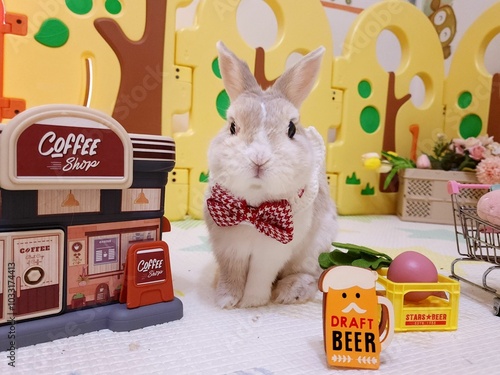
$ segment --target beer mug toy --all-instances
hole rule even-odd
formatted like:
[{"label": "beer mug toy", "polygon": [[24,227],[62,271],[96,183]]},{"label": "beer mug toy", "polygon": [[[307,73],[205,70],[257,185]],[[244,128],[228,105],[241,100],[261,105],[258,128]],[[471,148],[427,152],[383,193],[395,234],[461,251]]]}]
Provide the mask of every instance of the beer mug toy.
[{"label": "beer mug toy", "polygon": [[385,297],[376,294],[377,272],[370,269],[352,266],[333,266],[324,271],[319,280],[319,288],[323,293],[323,308],[324,342],[328,366],[370,369],[378,369],[380,365],[380,352],[388,346],[394,334],[394,312],[392,303]]}]

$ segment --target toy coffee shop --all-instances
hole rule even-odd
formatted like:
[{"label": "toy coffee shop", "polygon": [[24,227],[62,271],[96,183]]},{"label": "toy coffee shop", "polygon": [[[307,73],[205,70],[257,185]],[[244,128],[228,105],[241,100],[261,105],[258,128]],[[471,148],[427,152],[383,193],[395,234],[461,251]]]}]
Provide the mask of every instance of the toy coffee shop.
[{"label": "toy coffee shop", "polygon": [[[159,302],[154,308],[168,310],[170,314],[162,314],[162,319],[178,319],[183,313],[179,300],[174,302],[167,245],[161,241],[162,232],[170,230],[170,224],[163,216],[163,203],[168,172],[173,168],[175,161],[175,146],[172,139],[162,136],[129,134],[116,121],[100,112],[73,105],[47,105],[25,111],[3,127],[0,136],[1,150],[0,253],[1,271],[6,269],[7,275],[0,276],[0,322],[5,330],[12,319],[18,322],[30,320],[27,324],[18,324],[16,329],[22,330],[26,327],[29,333],[18,338],[35,344],[42,336],[51,318],[55,324],[65,324],[64,314],[101,305],[103,317],[85,325],[84,330],[95,330],[101,324],[115,330],[130,329],[131,325],[126,317],[119,317],[113,312],[105,312],[105,306],[121,301],[125,303],[110,308],[129,310],[134,314],[146,314],[142,319],[151,319],[144,307],[134,312],[133,307]],[[129,257],[138,263],[135,272],[127,271]],[[136,288],[141,285],[148,285],[147,292]],[[136,247],[137,251],[127,257],[128,251]],[[36,321],[44,316],[43,324]]]}]

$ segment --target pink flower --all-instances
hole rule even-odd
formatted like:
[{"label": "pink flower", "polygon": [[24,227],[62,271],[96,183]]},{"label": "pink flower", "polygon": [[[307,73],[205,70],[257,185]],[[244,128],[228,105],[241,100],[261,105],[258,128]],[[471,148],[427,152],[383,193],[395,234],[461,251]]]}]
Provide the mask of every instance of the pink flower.
[{"label": "pink flower", "polygon": [[487,135],[479,135],[477,138],[479,141],[483,146],[488,146],[493,143],[494,143],[493,136],[491,136],[491,137],[486,134]]},{"label": "pink flower", "polygon": [[416,163],[417,168],[424,169],[430,169],[431,167],[431,163],[429,158],[426,154],[422,154],[417,158]]},{"label": "pink flower", "polygon": [[479,144],[473,146],[468,149],[469,155],[471,158],[478,161],[484,159],[485,155],[485,151],[486,151],[485,147]]},{"label": "pink flower", "polygon": [[469,150],[474,147],[482,145],[481,141],[477,138],[473,137],[469,137],[464,140],[464,148],[467,150]]},{"label": "pink flower", "polygon": [[479,182],[485,184],[496,184],[500,183],[500,157],[489,157],[484,159],[477,165],[476,170],[476,176]]},{"label": "pink flower", "polygon": [[450,151],[452,151],[459,155],[464,155],[465,146],[465,142],[463,139],[459,138],[455,138],[450,144],[449,147]]}]

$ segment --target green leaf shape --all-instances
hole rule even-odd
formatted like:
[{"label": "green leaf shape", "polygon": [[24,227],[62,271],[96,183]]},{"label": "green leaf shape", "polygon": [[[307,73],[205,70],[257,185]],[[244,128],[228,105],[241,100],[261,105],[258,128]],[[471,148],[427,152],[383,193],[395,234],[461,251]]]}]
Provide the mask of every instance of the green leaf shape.
[{"label": "green leaf shape", "polygon": [[409,168],[415,168],[416,164],[412,160],[394,155],[385,151],[380,152],[393,166],[386,179],[383,186],[384,190],[388,187],[390,183],[396,174],[401,170]]},{"label": "green leaf shape", "polygon": [[342,265],[351,265],[353,261],[357,259],[357,258],[348,253],[336,249],[331,252],[320,253],[318,260],[321,268],[326,269],[332,266],[337,265],[335,266]]},{"label": "green leaf shape", "polygon": [[220,92],[216,99],[216,107],[217,111],[221,118],[225,119],[226,121],[226,112],[229,107],[230,103],[230,99],[225,89],[221,92]]},{"label": "green leaf shape", "polygon": [[356,174],[354,171],[353,174],[351,176],[347,176],[346,179],[346,184],[359,185],[361,182],[361,180],[357,178]]},{"label": "green leaf shape", "polygon": [[65,0],[66,5],[70,11],[76,14],[81,15],[87,14],[92,9],[93,5],[93,1],[91,0]]},{"label": "green leaf shape", "polygon": [[206,183],[208,183],[209,179],[209,173],[201,172],[199,178],[199,182]]},{"label": "green leaf shape", "polygon": [[212,65],[212,71],[217,78],[221,79],[222,77],[220,71],[219,63],[218,60],[218,56],[217,58],[213,60]]},{"label": "green leaf shape", "polygon": [[370,248],[364,246],[348,243],[344,243],[334,242],[333,241],[332,246],[349,250],[360,253],[364,253],[376,257],[383,257],[389,260],[393,259],[388,255],[384,253],[378,252]]},{"label": "green leaf shape", "polygon": [[361,191],[361,195],[366,196],[370,195],[374,195],[375,193],[375,188],[370,186],[370,185],[368,182],[367,184],[363,190]]},{"label": "green leaf shape", "polygon": [[382,258],[378,258],[370,261],[362,258],[353,261],[351,265],[366,268],[371,268],[372,270],[376,270],[380,268],[387,267],[392,263]]},{"label": "green leaf shape", "polygon": [[115,15],[121,12],[122,8],[120,1],[116,0],[106,0],[105,3],[105,7],[107,11],[111,14]]},{"label": "green leaf shape", "polygon": [[326,269],[330,267],[332,265],[329,258],[330,254],[331,253],[325,252],[324,253],[320,253],[318,260],[319,264],[322,269]]},{"label": "green leaf shape", "polygon": [[372,269],[373,270],[384,267],[388,267],[392,263],[392,258],[386,254],[378,252],[372,249],[366,247],[348,243],[343,243],[333,242],[331,245],[348,251],[336,249],[330,252],[321,253],[318,258],[319,264],[322,269],[326,269],[332,266],[349,265]]},{"label": "green leaf shape", "polygon": [[34,36],[35,40],[41,44],[50,47],[55,48],[63,46],[69,38],[69,29],[61,20],[54,18],[49,18],[42,23],[38,32]]}]

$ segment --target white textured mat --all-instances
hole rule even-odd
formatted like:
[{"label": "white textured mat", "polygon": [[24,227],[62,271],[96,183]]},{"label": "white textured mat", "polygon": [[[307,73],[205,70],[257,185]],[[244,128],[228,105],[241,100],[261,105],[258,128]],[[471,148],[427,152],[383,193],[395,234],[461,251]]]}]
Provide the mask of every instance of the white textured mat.
[{"label": "white textured mat", "polygon": [[[460,301],[458,330],[445,332],[416,332],[396,333],[391,345],[382,353],[380,370],[340,370],[327,368],[323,348],[322,325],[322,296],[319,291],[316,299],[306,304],[289,306],[271,305],[260,308],[241,310],[221,310],[214,305],[212,284],[215,264],[208,245],[206,229],[202,221],[173,222],[172,231],[163,237],[169,243],[175,293],[184,305],[184,317],[177,321],[130,332],[114,332],[105,330],[19,349],[15,353],[15,369],[8,366],[7,352],[0,352],[0,374],[71,374],[75,375],[106,374],[236,374],[240,375],[303,374],[425,374],[455,375],[460,374],[500,374],[500,318],[492,314],[493,295],[463,283]],[[431,258],[443,274],[449,275],[451,262],[457,256],[453,226],[401,222],[396,216],[340,217],[339,242],[349,242],[367,246],[394,256],[404,250],[417,250]],[[460,265],[460,271],[471,273],[466,265]]]}]

